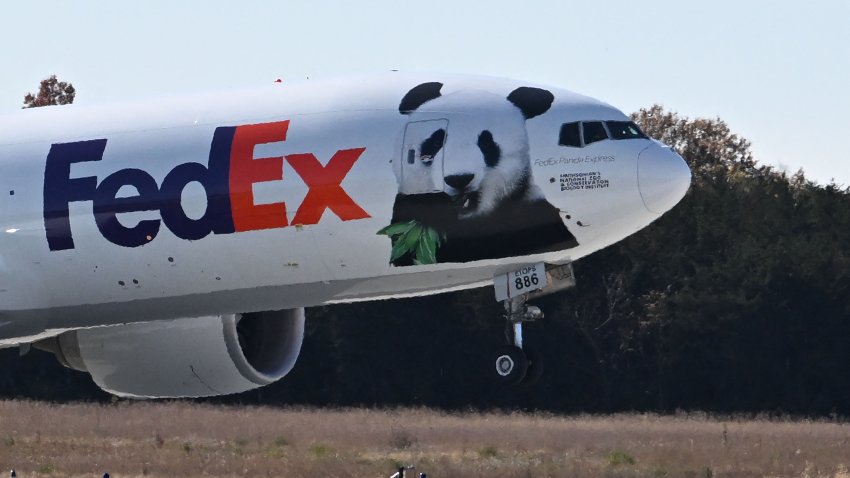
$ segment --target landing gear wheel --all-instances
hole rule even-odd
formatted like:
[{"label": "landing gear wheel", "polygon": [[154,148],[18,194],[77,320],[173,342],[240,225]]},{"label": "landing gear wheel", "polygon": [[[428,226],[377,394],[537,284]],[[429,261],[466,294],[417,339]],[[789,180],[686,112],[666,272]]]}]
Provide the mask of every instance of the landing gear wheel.
[{"label": "landing gear wheel", "polygon": [[497,376],[502,382],[513,385],[519,384],[526,377],[528,366],[528,360],[523,350],[513,346],[509,346],[504,348],[496,358],[495,365]]},{"label": "landing gear wheel", "polygon": [[524,385],[534,385],[539,381],[543,373],[543,362],[540,354],[530,349],[524,349],[528,364],[526,373],[522,383]]}]

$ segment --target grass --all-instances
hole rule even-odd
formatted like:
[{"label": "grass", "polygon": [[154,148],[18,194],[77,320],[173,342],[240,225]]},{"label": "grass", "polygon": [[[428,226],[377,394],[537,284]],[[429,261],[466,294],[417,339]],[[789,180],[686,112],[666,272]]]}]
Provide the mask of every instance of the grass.
[{"label": "grass", "polygon": [[0,425],[5,441],[0,447],[0,467],[18,470],[18,476],[98,476],[108,470],[113,477],[223,476],[352,477],[388,477],[401,465],[413,464],[431,477],[517,478],[522,477],[760,477],[850,478],[850,424],[822,421],[727,418],[720,419],[699,415],[659,416],[655,415],[555,416],[548,414],[449,414],[428,410],[337,410],[196,405],[189,402],[117,402],[111,405],[72,404],[59,405],[22,401],[0,401]]},{"label": "grass", "polygon": [[495,458],[498,454],[498,449],[492,446],[485,446],[478,451],[480,457],[485,458]]},{"label": "grass", "polygon": [[319,459],[323,459],[329,457],[333,452],[332,448],[326,445],[322,444],[317,444],[310,447],[309,451],[315,458]]},{"label": "grass", "polygon": [[613,466],[626,465],[635,465],[635,460],[633,456],[625,452],[618,450],[613,450],[609,452],[607,458],[609,465]]}]

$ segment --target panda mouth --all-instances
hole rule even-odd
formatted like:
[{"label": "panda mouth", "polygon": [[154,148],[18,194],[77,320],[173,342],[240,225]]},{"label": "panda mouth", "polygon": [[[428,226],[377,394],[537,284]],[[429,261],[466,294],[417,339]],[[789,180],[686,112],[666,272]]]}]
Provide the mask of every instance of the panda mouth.
[{"label": "panda mouth", "polygon": [[456,196],[453,200],[453,204],[461,216],[471,214],[477,210],[480,200],[480,192],[466,192]]}]

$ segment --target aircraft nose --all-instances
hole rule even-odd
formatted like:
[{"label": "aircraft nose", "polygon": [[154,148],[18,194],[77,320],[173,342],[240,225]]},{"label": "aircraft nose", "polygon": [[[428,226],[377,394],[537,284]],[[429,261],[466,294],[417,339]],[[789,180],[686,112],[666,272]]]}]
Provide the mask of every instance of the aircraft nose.
[{"label": "aircraft nose", "polygon": [[638,187],[646,209],[655,214],[662,214],[670,209],[683,198],[689,187],[691,180],[691,172],[683,158],[669,147],[656,143],[646,148],[639,154],[637,170]]}]

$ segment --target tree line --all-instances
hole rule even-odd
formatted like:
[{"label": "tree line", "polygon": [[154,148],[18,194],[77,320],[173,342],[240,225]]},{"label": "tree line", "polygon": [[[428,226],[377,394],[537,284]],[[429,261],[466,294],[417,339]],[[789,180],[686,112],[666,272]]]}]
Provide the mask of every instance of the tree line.
[{"label": "tree line", "polygon": [[[692,169],[694,182],[683,201],[659,220],[629,238],[574,263],[577,287],[536,301],[547,318],[525,328],[525,340],[544,357],[544,378],[534,386],[507,388],[494,380],[494,353],[504,342],[502,311],[489,288],[425,297],[309,308],[302,355],[291,374],[276,384],[241,395],[210,400],[215,402],[349,406],[429,406],[450,409],[517,409],[581,412],[704,410],[721,412],[786,413],[817,416],[850,414],[850,346],[850,196],[846,187],[831,183],[823,186],[806,179],[802,171],[792,175],[755,162],[749,142],[733,133],[722,119],[686,118],[656,105],[632,114],[645,133],[679,150]],[[61,368],[50,355],[35,352],[18,359],[16,350],[2,350],[0,396],[61,400],[110,400],[85,375]]]}]

